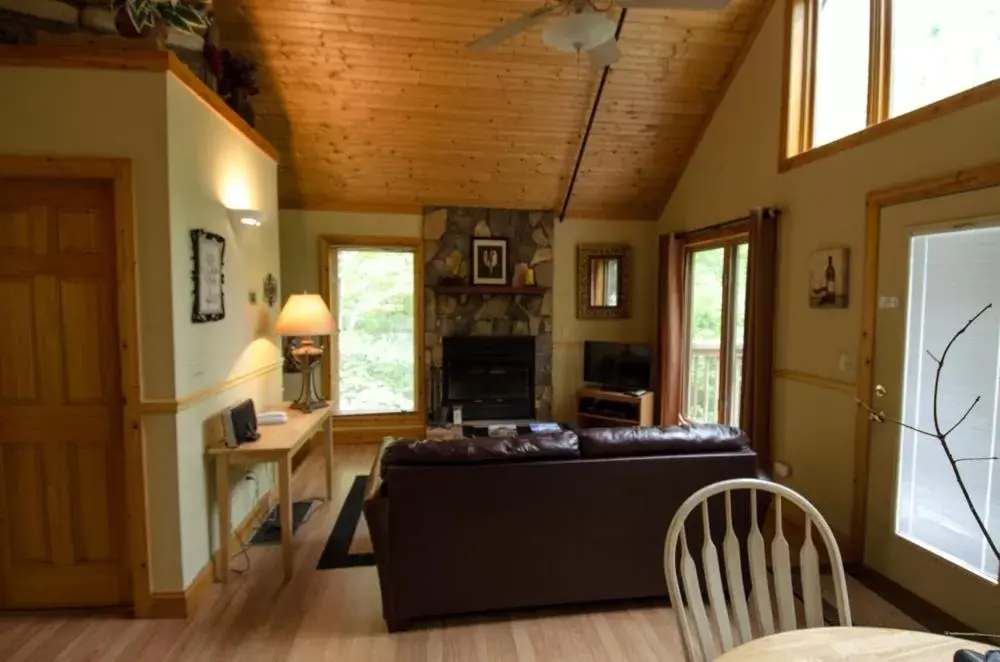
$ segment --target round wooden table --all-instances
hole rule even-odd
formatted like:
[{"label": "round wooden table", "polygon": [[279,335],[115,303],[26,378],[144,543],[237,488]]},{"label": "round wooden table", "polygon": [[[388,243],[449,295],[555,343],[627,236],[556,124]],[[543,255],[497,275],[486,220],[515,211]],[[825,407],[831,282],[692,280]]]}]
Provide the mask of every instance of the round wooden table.
[{"label": "round wooden table", "polygon": [[955,651],[964,648],[980,652],[989,650],[990,646],[960,639],[923,632],[861,627],[824,627],[787,632],[760,638],[738,647],[717,658],[717,662],[794,662],[821,661],[885,662],[885,660],[915,662],[952,662]]}]

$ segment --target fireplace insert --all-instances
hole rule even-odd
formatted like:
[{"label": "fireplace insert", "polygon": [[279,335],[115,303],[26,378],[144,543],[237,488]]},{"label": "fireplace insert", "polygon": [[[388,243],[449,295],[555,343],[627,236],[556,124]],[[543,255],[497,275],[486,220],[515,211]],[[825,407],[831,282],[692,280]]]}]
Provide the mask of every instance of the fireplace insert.
[{"label": "fireplace insert", "polygon": [[535,415],[534,388],[534,337],[484,337],[447,337],[443,339],[442,404],[449,412],[456,405],[462,406],[464,420],[532,419]]}]

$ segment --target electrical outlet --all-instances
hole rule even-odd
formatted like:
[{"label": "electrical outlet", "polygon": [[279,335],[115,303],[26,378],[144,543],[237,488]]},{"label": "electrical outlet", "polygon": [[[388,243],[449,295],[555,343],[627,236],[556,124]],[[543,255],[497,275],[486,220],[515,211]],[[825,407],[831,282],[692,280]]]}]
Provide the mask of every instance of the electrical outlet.
[{"label": "electrical outlet", "polygon": [[786,479],[790,477],[792,472],[791,468],[788,464],[781,462],[775,462],[773,466],[773,473],[777,478]]}]

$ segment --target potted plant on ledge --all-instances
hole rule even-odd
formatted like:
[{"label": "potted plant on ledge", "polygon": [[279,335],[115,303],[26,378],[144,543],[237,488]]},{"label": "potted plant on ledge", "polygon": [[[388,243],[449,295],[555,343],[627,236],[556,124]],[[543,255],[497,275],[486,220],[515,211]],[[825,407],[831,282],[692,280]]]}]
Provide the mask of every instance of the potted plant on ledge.
[{"label": "potted plant on ledge", "polygon": [[207,29],[211,22],[206,3],[199,0],[111,0],[110,5],[115,17],[116,26],[120,34],[127,37],[165,37],[167,29],[172,28],[182,32],[192,34]]}]

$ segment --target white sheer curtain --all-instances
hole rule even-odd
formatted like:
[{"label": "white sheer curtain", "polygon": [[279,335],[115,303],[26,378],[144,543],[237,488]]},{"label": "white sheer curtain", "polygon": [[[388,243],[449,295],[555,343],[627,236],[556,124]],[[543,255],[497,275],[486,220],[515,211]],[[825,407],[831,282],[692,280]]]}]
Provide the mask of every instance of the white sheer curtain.
[{"label": "white sheer curtain", "polygon": [[[939,356],[955,332],[988,303],[996,305],[958,340],[949,354],[941,381],[939,401],[941,426],[946,430],[957,421],[978,395],[983,399],[968,418],[948,439],[956,458],[995,456],[998,452],[998,423],[1000,387],[1000,226],[920,235],[911,239],[911,256],[903,420],[920,429],[933,430],[933,392],[936,363],[926,353]],[[995,580],[998,568],[965,502],[944,453],[935,439],[902,429],[896,525],[897,533],[972,571]],[[978,510],[995,537],[1000,533],[1000,462],[972,461],[958,464]]]}]

